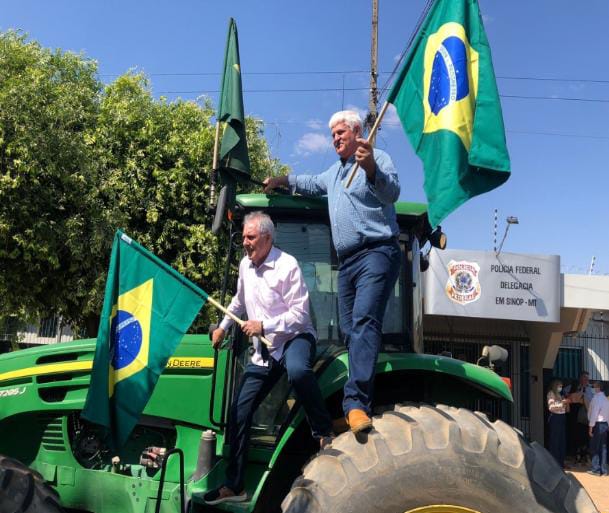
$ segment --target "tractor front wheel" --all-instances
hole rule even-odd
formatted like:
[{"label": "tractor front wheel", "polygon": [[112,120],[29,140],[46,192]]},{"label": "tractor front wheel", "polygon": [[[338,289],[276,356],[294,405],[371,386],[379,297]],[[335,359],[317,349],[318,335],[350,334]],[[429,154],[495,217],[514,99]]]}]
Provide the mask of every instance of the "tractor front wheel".
[{"label": "tractor front wheel", "polygon": [[502,421],[490,422],[483,414],[446,406],[401,405],[374,418],[374,429],[365,437],[358,439],[351,433],[344,433],[309,462],[281,505],[284,513],[473,513],[598,513],[590,498],[575,478],[564,473],[549,453],[537,443],[528,443],[512,428]]},{"label": "tractor front wheel", "polygon": [[40,474],[30,469],[18,461],[14,459],[0,455],[0,512],[5,513],[60,513],[64,511],[59,505],[57,493],[46,483]]}]

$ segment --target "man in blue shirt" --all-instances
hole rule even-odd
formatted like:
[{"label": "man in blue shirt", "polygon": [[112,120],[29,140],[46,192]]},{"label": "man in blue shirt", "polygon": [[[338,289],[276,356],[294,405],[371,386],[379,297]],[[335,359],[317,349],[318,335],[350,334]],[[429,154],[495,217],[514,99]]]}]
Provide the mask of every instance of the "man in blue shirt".
[{"label": "man in blue shirt", "polygon": [[[265,179],[265,193],[279,187],[289,186],[293,192],[309,196],[327,195],[333,242],[339,258],[338,295],[340,326],[349,354],[349,377],[344,388],[343,409],[351,430],[355,433],[372,428],[371,411],[376,362],[381,343],[383,318],[388,300],[398,277],[401,258],[398,236],[399,232],[394,205],[399,196],[400,188],[397,172],[388,154],[371,146],[362,136],[362,120],[355,111],[341,111],[333,115],[329,122],[334,146],[340,159],[322,174],[312,176],[308,175],[274,177]],[[350,186],[345,187],[355,162],[361,167]]]}]

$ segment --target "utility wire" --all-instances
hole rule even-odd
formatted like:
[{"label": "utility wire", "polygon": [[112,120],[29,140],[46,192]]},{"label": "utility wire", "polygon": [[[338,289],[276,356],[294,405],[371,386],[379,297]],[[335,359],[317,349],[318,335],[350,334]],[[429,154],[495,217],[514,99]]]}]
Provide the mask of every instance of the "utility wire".
[{"label": "utility wire", "polygon": [[[554,132],[539,130],[515,130],[506,128],[506,132],[509,133],[523,135],[530,135],[553,136],[558,137],[579,138],[599,140],[609,140],[609,136],[592,135],[584,134],[568,133]],[[286,120],[280,120],[276,119],[267,121],[261,120],[267,127],[276,127],[290,125],[297,125],[308,126],[310,122],[308,121]],[[389,127],[393,128],[397,127],[401,127],[401,123],[397,121],[386,120],[383,124],[384,127]]]},{"label": "utility wire", "polygon": [[[245,93],[289,93],[294,92],[298,93],[307,92],[331,92],[354,91],[367,91],[369,87],[349,88],[336,87],[338,88],[288,88],[266,89],[251,89],[242,91]],[[609,99],[597,98],[566,97],[560,96],[538,96],[516,95],[500,94],[500,98],[535,100],[560,101],[569,101],[599,103],[609,103]],[[167,91],[160,91],[156,94],[217,94],[221,90],[169,90]]]},{"label": "utility wire", "polygon": [[[340,71],[324,70],[317,70],[301,71],[295,70],[293,71],[244,72],[241,74],[244,76],[284,76],[307,75],[341,75],[364,74],[369,74],[369,70],[344,70]],[[582,78],[577,78],[526,76],[495,75],[497,79],[506,80],[527,81],[556,82],[573,83],[571,82],[604,84],[609,84],[609,80]],[[222,74],[218,72],[161,72],[145,74],[150,77],[168,77],[175,76],[177,77],[218,76]],[[99,74],[100,77],[117,77],[122,75],[117,73]],[[378,75],[391,75],[395,73],[395,69],[392,71],[379,71]],[[401,57],[396,66],[397,69],[401,62]]]}]

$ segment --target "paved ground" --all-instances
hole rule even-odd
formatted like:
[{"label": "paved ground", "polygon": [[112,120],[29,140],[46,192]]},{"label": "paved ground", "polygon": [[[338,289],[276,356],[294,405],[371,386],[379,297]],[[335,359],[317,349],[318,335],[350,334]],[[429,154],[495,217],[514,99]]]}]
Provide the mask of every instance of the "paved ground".
[{"label": "paved ground", "polygon": [[587,491],[596,506],[601,513],[609,513],[609,477],[602,477],[590,475],[585,472],[590,467],[582,465],[578,465],[567,471],[577,478]]}]

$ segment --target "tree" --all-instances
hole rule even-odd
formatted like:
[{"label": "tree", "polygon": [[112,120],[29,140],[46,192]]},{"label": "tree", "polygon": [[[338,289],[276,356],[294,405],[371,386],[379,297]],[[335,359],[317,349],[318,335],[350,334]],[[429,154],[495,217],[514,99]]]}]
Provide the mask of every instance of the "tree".
[{"label": "tree", "polygon": [[[94,247],[97,215],[89,198],[95,187],[95,177],[86,134],[95,126],[101,86],[96,77],[96,63],[78,55],[44,49],[14,31],[0,34],[0,269],[1,314],[31,315],[45,311],[64,313],[70,318],[72,312],[78,309],[77,303],[99,269],[95,254],[100,248]],[[93,247],[82,247],[85,240]]]},{"label": "tree", "polygon": [[[12,272],[0,272],[0,294],[7,299],[0,307],[0,314],[18,311],[30,314],[54,311],[75,327],[84,327],[89,335],[96,334],[113,231],[121,229],[212,294],[219,288],[225,251],[220,251],[221,241],[209,232],[213,215],[208,206],[214,127],[210,121],[214,114],[210,102],[154,100],[145,76],[127,73],[105,88],[97,81],[95,63],[74,54],[48,51],[12,32],[1,35],[0,64],[0,154],[3,158],[0,178],[0,266]],[[247,118],[247,131],[253,176],[258,178],[287,171],[275,158],[271,160],[260,122]],[[216,317],[205,311],[201,323]],[[14,61],[27,64],[6,66]]]}]

